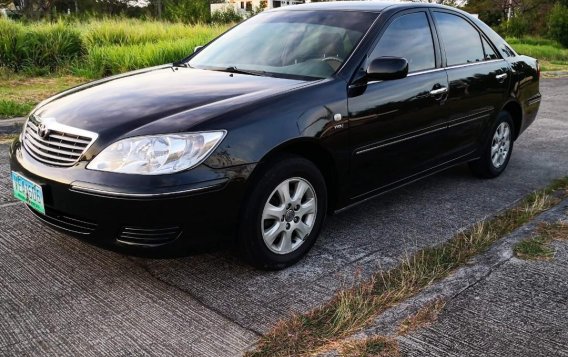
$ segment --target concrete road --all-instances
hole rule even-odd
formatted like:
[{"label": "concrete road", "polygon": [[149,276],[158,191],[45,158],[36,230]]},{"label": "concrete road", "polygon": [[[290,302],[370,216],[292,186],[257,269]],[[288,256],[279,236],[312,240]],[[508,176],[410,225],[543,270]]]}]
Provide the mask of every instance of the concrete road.
[{"label": "concrete road", "polygon": [[506,207],[526,194],[568,173],[568,79],[551,79],[541,82],[544,99],[537,122],[517,141],[509,167],[500,178],[487,181],[473,178],[465,165],[455,168],[373,200],[329,219],[318,242],[308,257],[292,268],[279,272],[259,272],[247,266],[225,251],[176,259],[158,260],[121,256],[51,230],[36,222],[22,204],[14,203],[11,197],[5,145],[0,151],[0,354],[58,355],[63,356],[108,354],[112,355],[175,354],[213,356],[239,355],[276,321],[295,311],[305,311],[328,299],[338,287],[347,284],[359,273],[363,276],[376,269],[392,267],[405,253],[448,240],[458,230]]},{"label": "concrete road", "polygon": [[[503,263],[493,267],[488,276],[478,281],[449,300],[435,323],[398,339],[403,356],[430,357],[441,357],[524,356],[529,357],[568,356],[568,279],[568,240],[560,240],[550,243],[555,251],[554,258],[549,261],[527,261],[512,257],[505,258]],[[561,221],[568,222],[568,199],[547,213],[544,221],[552,224]],[[528,238],[535,235],[537,225],[530,224],[504,239],[515,241]],[[440,283],[449,287],[452,283],[450,278]],[[501,256],[509,256],[508,252],[499,251]]]}]

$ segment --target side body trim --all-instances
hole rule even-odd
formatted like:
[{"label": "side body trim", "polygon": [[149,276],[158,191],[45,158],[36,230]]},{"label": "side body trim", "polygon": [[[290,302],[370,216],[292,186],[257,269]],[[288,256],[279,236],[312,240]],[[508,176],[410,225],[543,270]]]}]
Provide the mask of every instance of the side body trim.
[{"label": "side body trim", "polygon": [[[340,209],[334,211],[334,213],[339,213],[384,194],[415,182],[443,171],[451,167],[455,166],[464,162],[477,159],[471,155],[476,151],[473,151],[469,153],[458,157],[418,173],[413,174],[405,178],[401,179],[389,184],[372,190],[349,199],[352,201],[356,201]],[[358,201],[357,199],[368,195],[370,196]]]},{"label": "side body trim", "polygon": [[381,141],[356,150],[355,154],[358,155],[381,148],[413,139],[449,128],[454,127],[475,121],[484,119],[490,116],[494,109],[495,108],[488,108],[473,114],[458,118],[441,125],[438,125],[424,129]]}]

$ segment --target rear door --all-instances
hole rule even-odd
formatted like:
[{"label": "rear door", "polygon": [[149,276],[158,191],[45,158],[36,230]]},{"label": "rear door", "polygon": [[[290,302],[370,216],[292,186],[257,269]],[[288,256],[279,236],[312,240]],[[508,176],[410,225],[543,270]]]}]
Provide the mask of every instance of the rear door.
[{"label": "rear door", "polygon": [[441,161],[449,149],[444,139],[447,117],[444,107],[448,86],[447,75],[441,65],[437,42],[432,31],[432,19],[426,9],[403,12],[391,19],[368,55],[367,63],[363,64],[362,68],[367,68],[369,61],[378,57],[388,56],[403,57],[409,61],[409,75],[404,79],[365,82],[350,86],[348,102],[350,139],[353,147],[351,177],[352,197],[356,198],[373,193],[401,180],[433,166]]},{"label": "rear door", "polygon": [[443,55],[443,61],[446,68],[449,84],[449,90],[446,108],[449,114],[449,127],[447,140],[451,143],[452,151],[452,156],[457,157],[469,154],[478,148],[485,133],[488,129],[504,101],[511,76],[508,63],[501,57],[488,40],[469,20],[454,12],[436,10],[432,12],[440,39]]}]

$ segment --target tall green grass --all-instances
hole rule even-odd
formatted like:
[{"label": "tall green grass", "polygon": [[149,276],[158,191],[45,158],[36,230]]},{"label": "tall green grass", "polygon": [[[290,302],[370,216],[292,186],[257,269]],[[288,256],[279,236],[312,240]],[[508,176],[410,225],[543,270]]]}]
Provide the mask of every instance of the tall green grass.
[{"label": "tall green grass", "polygon": [[98,20],[85,23],[38,23],[27,25],[12,21],[0,19],[0,66],[9,68],[16,72],[30,72],[35,75],[64,70],[91,78],[95,78],[149,66],[174,62],[192,53],[194,47],[208,42],[227,29],[227,25],[190,25],[128,19]]},{"label": "tall green grass", "polygon": [[181,59],[193,52],[194,47],[203,43],[196,39],[190,38],[189,39],[167,40],[157,42],[123,46],[95,46],[89,49],[88,54],[82,67],[78,68],[75,72],[84,76],[92,78],[96,78],[104,76],[156,65],[168,63]]},{"label": "tall green grass", "polygon": [[196,41],[210,41],[212,36],[217,36],[225,30],[227,26],[197,24],[191,26],[180,23],[167,23],[156,21],[144,21],[132,19],[109,20],[95,21],[85,24],[80,25],[79,28],[82,33],[85,44],[89,47],[97,46],[120,45],[131,45],[152,43],[156,43],[161,41],[187,39],[196,39]]},{"label": "tall green grass", "polygon": [[19,71],[26,68],[44,69],[50,71],[54,70],[62,65],[66,64],[75,59],[79,58],[85,54],[85,47],[80,32],[61,23],[53,24],[33,24],[25,26],[19,23],[6,20],[0,20],[0,65]]},{"label": "tall green grass", "polygon": [[0,119],[12,117],[17,116],[24,116],[32,110],[35,105],[36,104],[32,102],[28,102],[20,103],[12,100],[6,99],[0,99]]},{"label": "tall green grass", "polygon": [[83,37],[88,49],[82,65],[78,67],[75,73],[93,78],[176,61],[190,55],[196,46],[205,44],[225,31],[228,26],[210,25],[203,25],[165,24],[161,22],[145,22],[134,20],[108,20],[95,22],[86,25],[83,31]]},{"label": "tall green grass", "polygon": [[557,42],[552,40],[534,37],[525,37],[521,38],[507,38],[508,42],[518,53],[536,58],[540,60],[549,61],[557,63],[568,64],[568,49],[564,47]]}]

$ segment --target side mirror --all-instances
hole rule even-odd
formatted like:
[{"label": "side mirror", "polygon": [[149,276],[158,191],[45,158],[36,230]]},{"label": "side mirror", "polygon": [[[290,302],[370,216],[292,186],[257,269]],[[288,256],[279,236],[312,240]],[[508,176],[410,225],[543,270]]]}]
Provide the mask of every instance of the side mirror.
[{"label": "side mirror", "polygon": [[197,46],[195,47],[194,48],[194,53],[196,53],[200,51],[205,47],[203,46]]},{"label": "side mirror", "polygon": [[405,78],[408,73],[408,62],[406,59],[397,57],[380,57],[371,61],[367,69],[367,80],[391,80]]}]

